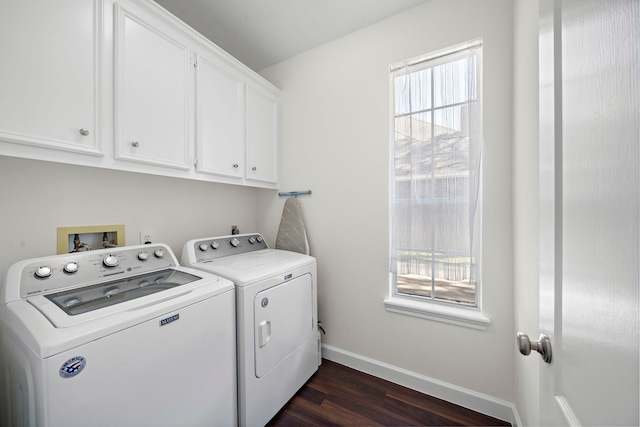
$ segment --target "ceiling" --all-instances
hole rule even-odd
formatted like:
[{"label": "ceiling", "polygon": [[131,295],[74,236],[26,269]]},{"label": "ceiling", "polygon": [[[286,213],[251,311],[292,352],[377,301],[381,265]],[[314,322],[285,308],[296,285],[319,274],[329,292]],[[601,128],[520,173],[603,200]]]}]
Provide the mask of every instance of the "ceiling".
[{"label": "ceiling", "polygon": [[277,63],[419,4],[428,0],[155,0],[162,6],[250,68],[256,71]]}]

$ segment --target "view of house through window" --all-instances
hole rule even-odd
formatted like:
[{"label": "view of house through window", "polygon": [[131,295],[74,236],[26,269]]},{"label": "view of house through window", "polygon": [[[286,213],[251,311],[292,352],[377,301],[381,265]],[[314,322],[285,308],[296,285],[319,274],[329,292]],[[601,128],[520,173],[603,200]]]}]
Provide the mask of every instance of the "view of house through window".
[{"label": "view of house through window", "polygon": [[391,249],[390,262],[393,296],[406,297],[477,306],[480,281],[480,226],[482,129],[481,86],[482,44],[478,41],[439,54],[417,59],[391,67],[394,137],[392,143],[393,158],[390,174]]}]

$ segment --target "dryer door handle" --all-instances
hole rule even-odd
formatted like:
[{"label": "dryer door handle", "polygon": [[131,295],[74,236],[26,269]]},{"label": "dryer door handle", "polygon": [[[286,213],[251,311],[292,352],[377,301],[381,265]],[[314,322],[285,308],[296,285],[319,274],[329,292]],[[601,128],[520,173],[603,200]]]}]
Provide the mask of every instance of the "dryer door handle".
[{"label": "dryer door handle", "polygon": [[259,349],[267,345],[271,338],[271,322],[267,320],[264,320],[259,323],[258,327]]}]

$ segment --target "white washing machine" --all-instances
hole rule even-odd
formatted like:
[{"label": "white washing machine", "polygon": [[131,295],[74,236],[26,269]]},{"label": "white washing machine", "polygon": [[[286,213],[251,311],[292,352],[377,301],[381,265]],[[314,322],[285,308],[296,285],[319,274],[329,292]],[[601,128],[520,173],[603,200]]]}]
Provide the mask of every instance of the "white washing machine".
[{"label": "white washing machine", "polygon": [[238,397],[239,425],[251,427],[264,426],[306,382],[317,370],[321,362],[320,339],[317,327],[317,267],[315,258],[299,253],[269,248],[260,234],[243,234],[191,240],[184,245],[181,261],[182,265],[193,267],[230,279],[236,286],[238,377]]},{"label": "white washing machine", "polygon": [[234,426],[237,421],[236,399],[235,290],[231,281],[204,272],[181,267],[167,245],[153,244],[76,253],[26,260],[15,264],[8,269],[3,287],[0,291],[0,421],[3,426],[43,426],[60,427],[83,426]]}]

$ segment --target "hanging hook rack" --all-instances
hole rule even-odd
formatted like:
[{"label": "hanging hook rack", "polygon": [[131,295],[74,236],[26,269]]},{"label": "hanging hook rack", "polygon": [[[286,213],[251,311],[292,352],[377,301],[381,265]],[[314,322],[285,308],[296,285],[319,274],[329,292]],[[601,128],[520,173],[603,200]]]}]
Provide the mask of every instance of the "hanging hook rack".
[{"label": "hanging hook rack", "polygon": [[311,190],[305,190],[303,191],[279,192],[277,196],[284,197],[294,197],[294,198],[300,195],[308,195],[312,193]]}]

